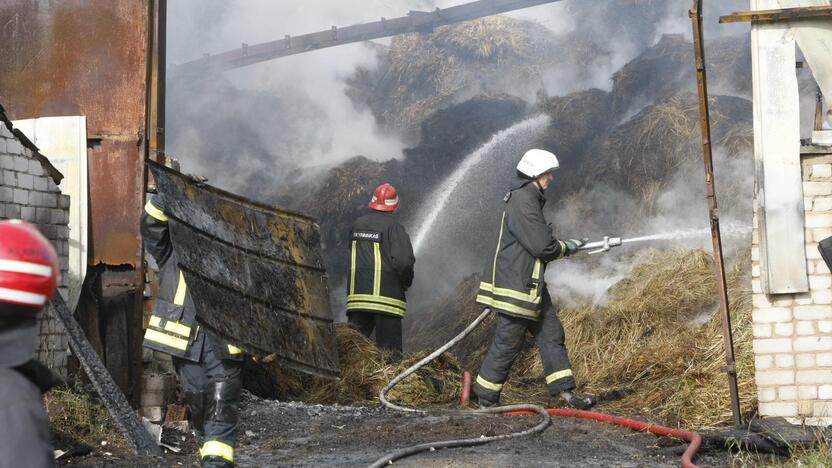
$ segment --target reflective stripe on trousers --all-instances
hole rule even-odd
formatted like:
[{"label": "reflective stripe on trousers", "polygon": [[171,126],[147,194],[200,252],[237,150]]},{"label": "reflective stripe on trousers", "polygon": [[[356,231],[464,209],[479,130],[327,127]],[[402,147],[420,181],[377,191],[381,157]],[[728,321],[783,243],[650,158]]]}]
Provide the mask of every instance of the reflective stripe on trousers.
[{"label": "reflective stripe on trousers", "polygon": [[205,442],[200,449],[201,458],[211,457],[209,456],[219,457],[230,462],[234,462],[234,449],[232,446],[216,440],[211,440]]},{"label": "reflective stripe on trousers", "polygon": [[550,394],[554,396],[563,391],[573,389],[575,384],[564,340],[564,330],[547,295],[544,300],[544,305],[539,321],[534,321],[501,313],[498,314],[494,338],[479,372],[474,388],[476,394],[480,397],[493,402],[497,402],[502,388],[502,382],[506,381],[517,357],[523,348],[526,332],[530,331],[535,338],[538,346],[544,370],[544,375]]}]

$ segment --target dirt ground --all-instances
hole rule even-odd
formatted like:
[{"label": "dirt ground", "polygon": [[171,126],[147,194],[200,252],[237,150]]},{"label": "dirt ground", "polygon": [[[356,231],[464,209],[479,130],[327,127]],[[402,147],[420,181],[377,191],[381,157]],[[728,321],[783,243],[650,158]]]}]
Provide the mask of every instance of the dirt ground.
[{"label": "dirt ground", "polygon": [[[243,402],[241,438],[235,458],[239,466],[280,467],[321,467],[366,466],[393,450],[423,442],[499,434],[535,425],[536,416],[426,416],[404,414],[377,407],[322,406],[264,400],[247,395]],[[553,423],[546,431],[538,435],[468,448],[445,449],[419,454],[394,463],[406,467],[678,467],[685,443],[595,422],[553,417]],[[105,455],[100,449],[91,455],[62,461],[61,466],[105,467],[196,466],[195,444],[184,435],[176,434],[171,439],[182,441],[182,454],[168,454],[164,460],[142,460],[127,456]],[[696,461],[702,467],[727,466],[729,459],[725,452],[701,452]]]}]

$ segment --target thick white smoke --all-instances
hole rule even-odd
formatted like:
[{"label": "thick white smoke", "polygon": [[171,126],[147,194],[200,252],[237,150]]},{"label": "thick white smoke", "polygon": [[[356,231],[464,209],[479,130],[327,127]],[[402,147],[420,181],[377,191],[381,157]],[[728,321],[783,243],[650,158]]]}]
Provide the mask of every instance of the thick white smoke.
[{"label": "thick white smoke", "polygon": [[[696,248],[712,251],[703,163],[701,159],[688,161],[675,172],[655,201],[655,216],[640,217],[636,200],[622,192],[600,187],[582,196],[592,208],[593,218],[620,219],[622,207],[636,219],[635,227],[627,230],[601,233],[568,204],[562,204],[553,216],[557,226],[570,236],[581,237],[584,232],[591,236],[590,240],[600,240],[601,235],[617,236],[627,238],[664,234],[669,238],[624,245],[590,259],[583,255],[553,263],[547,268],[546,279],[551,294],[562,304],[574,304],[580,300],[591,300],[597,303],[604,302],[607,290],[629,272],[631,265],[629,260],[633,254],[644,248],[664,248],[673,247]],[[725,254],[730,256],[750,246],[754,171],[752,153],[728,157],[723,149],[713,152],[723,246]]]},{"label": "thick white smoke", "polygon": [[182,162],[184,170],[209,176],[213,183],[255,198],[266,198],[274,186],[299,168],[328,167],[358,154],[380,160],[401,157],[402,143],[398,136],[382,133],[368,110],[357,109],[345,94],[345,80],[358,66],[373,69],[377,58],[376,52],[363,44],[355,44],[298,55],[247,67],[210,78],[207,83],[176,83],[174,65],[202,57],[205,53],[217,53],[240,47],[242,43],[253,44],[326,29],[333,25],[343,26],[405,14],[411,9],[428,9],[456,2],[385,0],[350,2],[326,0],[248,0],[244,2],[229,2],[222,0],[178,0],[168,3],[168,57],[169,79],[167,119],[167,151]]}]

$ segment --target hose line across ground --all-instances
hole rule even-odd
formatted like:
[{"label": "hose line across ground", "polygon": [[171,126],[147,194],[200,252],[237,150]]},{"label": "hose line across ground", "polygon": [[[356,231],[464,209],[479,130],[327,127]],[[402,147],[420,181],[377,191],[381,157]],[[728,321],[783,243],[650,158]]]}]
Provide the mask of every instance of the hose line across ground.
[{"label": "hose line across ground", "polygon": [[[369,468],[380,468],[404,457],[425,451],[446,448],[482,445],[487,443],[535,434],[544,431],[551,422],[550,416],[563,416],[594,420],[618,425],[641,431],[647,431],[657,435],[685,440],[691,442],[682,457],[682,468],[699,468],[692,461],[701,443],[701,437],[696,432],[690,432],[594,412],[566,409],[547,409],[537,405],[523,404],[494,407],[476,410],[443,410],[443,414],[467,415],[506,414],[540,414],[543,418],[537,425],[524,431],[495,436],[432,442],[410,446],[388,454],[372,463]],[[423,410],[405,407],[389,402],[386,397],[387,393],[404,379],[461,341],[491,313],[491,309],[486,308],[474,321],[453,339],[391,380],[379,393],[379,400],[388,408],[406,412],[428,414]]]},{"label": "hose line across ground", "polygon": [[[639,431],[649,432],[657,436],[668,437],[686,441],[690,443],[682,456],[681,462],[682,468],[701,468],[692,462],[702,442],[701,436],[696,432],[674,429],[659,425],[595,412],[561,408],[551,408],[546,411],[552,416],[569,417],[592,420],[617,425]],[[535,413],[528,411],[522,411],[508,410],[504,414],[518,415]]]},{"label": "hose line across ground", "polygon": [[[524,431],[494,436],[433,442],[414,445],[391,453],[375,461],[369,468],[378,468],[410,455],[425,451],[445,448],[482,445],[491,442],[530,435],[544,431],[550,423],[551,419],[546,409],[537,405],[523,404],[521,405],[510,405],[476,410],[456,411],[443,411],[443,414],[457,414],[462,415],[483,414],[499,414],[509,411],[515,411],[519,414],[540,414],[543,418],[537,425]],[[406,412],[426,414],[426,411],[400,406],[388,401],[386,395],[390,390],[407,377],[458,343],[474,329],[491,313],[491,309],[486,308],[471,324],[453,339],[391,380],[380,392],[379,399],[388,408]]]}]

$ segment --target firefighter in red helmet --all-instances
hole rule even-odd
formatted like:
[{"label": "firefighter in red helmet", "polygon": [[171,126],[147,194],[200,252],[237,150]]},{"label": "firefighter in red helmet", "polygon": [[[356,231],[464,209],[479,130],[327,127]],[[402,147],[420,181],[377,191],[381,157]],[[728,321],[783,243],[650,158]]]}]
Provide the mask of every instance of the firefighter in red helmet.
[{"label": "firefighter in red helmet", "polygon": [[404,228],[393,215],[400,205],[396,189],[392,185],[385,183],[377,187],[369,204],[371,212],[355,220],[350,232],[350,269],[347,287],[347,314],[350,325],[368,337],[375,331],[376,342],[380,348],[402,353],[402,328],[401,321],[406,311],[406,290],[412,285],[415,259],[410,239]]},{"label": "firefighter in red helmet", "polygon": [[0,396],[0,429],[0,457],[0,468],[13,467],[54,467],[54,458],[50,440],[47,417],[42,404],[42,395],[59,381],[44,365],[33,359],[38,341],[38,315],[55,292],[59,273],[57,255],[49,242],[33,225],[17,220],[0,221]]}]

